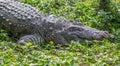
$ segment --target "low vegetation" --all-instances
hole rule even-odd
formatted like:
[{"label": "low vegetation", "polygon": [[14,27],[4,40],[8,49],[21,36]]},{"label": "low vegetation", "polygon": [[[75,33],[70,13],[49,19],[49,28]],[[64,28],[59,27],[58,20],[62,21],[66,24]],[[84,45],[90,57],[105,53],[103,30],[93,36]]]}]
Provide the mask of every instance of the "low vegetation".
[{"label": "low vegetation", "polygon": [[68,45],[55,44],[51,41],[50,43],[45,43],[38,45],[33,45],[30,43],[28,43],[24,46],[22,46],[16,43],[16,39],[10,39],[12,38],[7,35],[10,34],[6,31],[2,29],[0,31],[0,65],[3,66],[27,66],[119,66],[120,64],[120,18],[119,20],[120,14],[120,5],[119,1],[115,0],[116,1],[110,0],[109,7],[109,8],[107,11],[101,8],[100,1],[98,0],[21,0],[21,2],[29,4],[37,8],[43,13],[48,15],[53,14],[60,17],[61,16],[66,18],[70,20],[73,20],[77,22],[81,22],[86,25],[102,30],[106,30],[110,32],[112,34],[112,38],[108,39],[105,39],[101,41],[97,41],[95,40],[91,42],[82,43],[70,41],[72,42]]}]

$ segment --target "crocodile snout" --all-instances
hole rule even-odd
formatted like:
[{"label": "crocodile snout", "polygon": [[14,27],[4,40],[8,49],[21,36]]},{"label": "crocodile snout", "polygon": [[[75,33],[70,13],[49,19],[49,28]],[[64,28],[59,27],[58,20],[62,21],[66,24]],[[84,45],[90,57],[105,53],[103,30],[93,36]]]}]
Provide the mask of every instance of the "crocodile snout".
[{"label": "crocodile snout", "polygon": [[105,31],[96,31],[98,32],[94,32],[93,37],[93,39],[98,40],[102,40],[104,38],[109,38],[110,36],[109,32]]}]

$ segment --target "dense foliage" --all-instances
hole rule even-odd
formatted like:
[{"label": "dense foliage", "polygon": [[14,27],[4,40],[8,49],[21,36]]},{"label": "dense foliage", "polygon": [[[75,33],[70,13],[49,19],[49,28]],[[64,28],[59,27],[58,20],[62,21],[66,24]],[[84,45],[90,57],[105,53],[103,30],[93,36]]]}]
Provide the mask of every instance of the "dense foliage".
[{"label": "dense foliage", "polygon": [[113,35],[111,39],[107,40],[106,39],[100,42],[96,41],[96,40],[92,42],[88,43],[85,43],[71,42],[71,44],[67,45],[57,45],[51,42],[48,44],[49,43],[44,43],[40,45],[32,45],[31,43],[27,43],[27,45],[26,46],[22,46],[18,44],[15,43],[15,40],[10,40],[12,39],[8,36],[8,32],[4,30],[1,29],[0,34],[0,65],[3,66],[7,66],[11,65],[16,66],[29,66],[27,65],[34,66],[44,66],[42,65],[49,66],[111,66],[120,65],[120,18],[119,20],[120,14],[120,5],[119,1],[115,0],[116,1],[110,0],[108,1],[109,5],[106,5],[107,10],[104,10],[103,5],[104,4],[103,0],[59,0],[22,0],[20,1],[31,5],[38,8],[40,11],[46,14],[53,14],[57,16],[61,16],[66,18],[70,20],[73,20],[77,22],[81,22],[84,24],[95,28],[109,31]]}]

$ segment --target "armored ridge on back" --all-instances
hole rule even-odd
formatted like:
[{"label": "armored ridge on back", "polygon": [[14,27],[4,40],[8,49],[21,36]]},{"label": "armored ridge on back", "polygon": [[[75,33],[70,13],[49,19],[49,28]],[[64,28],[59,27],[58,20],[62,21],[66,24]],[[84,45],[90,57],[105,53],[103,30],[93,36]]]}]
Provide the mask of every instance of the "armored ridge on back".
[{"label": "armored ridge on back", "polygon": [[18,43],[22,44],[26,44],[26,42],[32,42],[36,44],[39,44],[41,42],[47,42],[52,41],[57,44],[68,44],[71,40],[78,41],[83,41],[87,39],[88,40],[102,40],[104,38],[109,38],[110,36],[110,34],[106,31],[97,30],[97,29],[86,26],[78,22],[72,22],[66,19],[61,17],[57,17],[52,15],[48,15],[48,16],[41,13],[35,8],[29,5],[21,3],[17,1],[13,0],[0,0],[0,29],[4,29],[12,33],[13,36],[16,36],[20,38],[18,41]]}]

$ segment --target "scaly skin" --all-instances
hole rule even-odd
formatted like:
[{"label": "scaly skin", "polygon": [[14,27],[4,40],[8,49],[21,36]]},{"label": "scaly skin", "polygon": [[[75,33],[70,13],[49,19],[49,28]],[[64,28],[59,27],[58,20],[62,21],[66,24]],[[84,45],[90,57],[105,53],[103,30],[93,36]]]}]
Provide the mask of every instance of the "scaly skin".
[{"label": "scaly skin", "polygon": [[11,32],[13,35],[14,36],[20,37],[20,40],[19,38],[18,43],[22,44],[26,44],[26,42],[34,42],[32,43],[38,44],[43,41],[47,42],[52,41],[57,44],[68,44],[71,40],[78,41],[83,41],[87,39],[88,40],[102,40],[104,38],[109,38],[110,36],[110,35],[107,31],[103,31],[93,28],[89,27],[84,25],[79,22],[72,22],[66,19],[61,17],[57,17],[52,15],[45,15],[41,13],[35,8],[29,5],[24,4],[14,0],[0,0],[0,20],[1,20],[0,24],[0,28],[4,29]]}]

